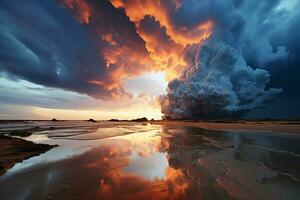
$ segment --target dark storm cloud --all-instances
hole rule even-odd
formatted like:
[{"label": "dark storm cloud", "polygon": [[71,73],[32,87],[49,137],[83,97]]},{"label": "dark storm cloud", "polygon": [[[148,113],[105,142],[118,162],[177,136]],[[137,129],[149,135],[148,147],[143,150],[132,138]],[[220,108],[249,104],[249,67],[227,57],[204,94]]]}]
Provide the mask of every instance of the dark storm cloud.
[{"label": "dark storm cloud", "polygon": [[[298,98],[293,88],[299,88],[299,81],[294,78],[299,76],[299,70],[294,69],[299,67],[295,53],[299,52],[299,43],[295,43],[297,36],[297,31],[289,32],[291,28],[296,29],[296,22],[298,22],[298,14],[296,10],[288,10],[283,5],[289,2],[277,1],[234,1],[230,0],[220,1],[183,1],[180,8],[173,14],[174,24],[181,26],[187,20],[189,26],[193,26],[197,21],[202,20],[211,19],[214,23],[213,33],[209,41],[199,47],[194,59],[190,61],[190,66],[184,74],[176,80],[170,82],[168,90],[168,95],[162,99],[162,112],[167,116],[175,118],[238,117],[244,116],[247,112],[265,105],[281,90],[274,89],[268,90],[266,87],[270,77],[269,73],[275,77],[275,80],[269,84],[269,87],[278,87],[288,91],[283,93],[281,97],[286,104],[287,95],[291,94],[289,98]],[[237,69],[241,72],[249,72],[240,74],[239,80],[245,81],[253,87],[250,91],[248,86],[244,88],[244,84],[236,80]],[[299,115],[299,109],[297,109],[290,116]],[[247,94],[249,99],[245,100],[240,94]],[[291,67],[297,75],[290,75]],[[224,71],[219,69],[222,66],[229,69]],[[218,60],[224,56],[228,58],[224,60]],[[228,50],[228,52],[223,49],[224,44]],[[244,64],[240,64],[239,60],[244,60]],[[258,69],[261,72],[257,80]],[[261,112],[257,117],[264,116]],[[294,80],[282,81],[289,78]],[[232,61],[226,64],[228,59]],[[289,41],[294,41],[292,45]],[[209,57],[210,62],[206,61]],[[256,68],[265,68],[263,70]]]},{"label": "dark storm cloud", "polygon": [[[97,98],[111,98],[117,96],[126,95],[125,91],[120,83],[121,78],[120,74],[137,74],[141,64],[133,58],[140,57],[146,59],[147,55],[144,42],[137,34],[133,25],[122,11],[116,9],[107,1],[91,1],[90,10],[94,16],[90,16],[90,24],[85,24],[75,19],[70,11],[56,1],[39,1],[35,0],[23,1],[13,1],[5,0],[0,2],[0,19],[1,23],[0,28],[0,70],[6,72],[12,77],[13,76],[46,86],[55,87],[87,94]],[[132,53],[135,49],[137,53]],[[111,34],[110,42],[108,40]],[[132,59],[128,59],[131,55]]]},{"label": "dark storm cloud", "polygon": [[87,82],[87,80],[100,77],[105,73],[104,67],[104,62],[97,54],[97,47],[93,45],[93,41],[88,35],[87,30],[77,22],[73,18],[66,10],[58,5],[53,1],[8,1],[1,1],[0,21],[1,19],[0,32],[1,36],[0,43],[0,69],[17,77],[28,80],[32,82],[48,86],[62,88],[92,95],[102,94],[103,96],[109,95],[104,89],[93,85]]},{"label": "dark storm cloud", "polygon": [[130,22],[123,10],[117,10],[108,0],[99,1],[93,0],[85,1],[61,0],[62,4],[66,6],[78,19],[81,22],[86,26],[93,38],[95,38],[95,44],[99,49],[99,53],[105,62],[105,65],[108,71],[107,77],[99,79],[93,79],[89,81],[100,85],[104,85],[109,88],[122,88],[122,79],[140,74],[141,72],[150,71],[150,69],[152,62],[145,47],[145,42],[141,39],[136,30],[134,23]]},{"label": "dark storm cloud", "polygon": [[239,52],[235,50],[232,46],[226,45],[221,41],[212,38],[202,44],[199,51],[200,53],[196,59],[198,60],[196,65],[188,69],[180,78],[170,82],[168,88],[168,95],[162,99],[162,111],[165,115],[174,119],[189,118],[214,118],[239,117],[249,111],[262,106],[283,91],[279,89],[266,89],[266,85],[269,81],[270,76],[266,70],[260,69],[253,70],[251,67],[247,66],[246,62]]},{"label": "dark storm cloud", "polygon": [[265,65],[272,75],[270,86],[273,87],[283,87],[284,92],[278,99],[271,104],[265,108],[250,113],[249,117],[254,118],[260,116],[264,118],[271,118],[269,117],[278,118],[300,118],[300,95],[299,91],[300,83],[300,59],[299,55],[300,49],[300,31],[299,27],[300,21],[300,13],[298,13],[292,17],[288,24],[283,24],[288,28],[284,28],[283,31],[275,35],[272,41],[275,45],[285,45],[289,53],[288,59],[284,60],[280,62],[272,62]]},{"label": "dark storm cloud", "polygon": [[287,23],[278,27],[278,23],[283,22],[289,15],[288,11],[278,11],[276,10],[281,1],[280,0],[268,1],[261,1],[255,0],[249,1],[240,1],[226,0],[222,1],[206,0],[201,1],[183,1],[181,7],[176,12],[172,13],[172,24],[179,27],[182,26],[192,26],[202,21],[211,20],[214,22],[214,33],[224,41],[229,44],[238,48],[242,48],[243,53],[249,61],[251,58],[253,65],[263,65],[269,62],[276,60],[286,59],[288,55],[287,47],[283,45],[274,46],[271,42],[272,37],[288,27]]},{"label": "dark storm cloud", "polygon": [[[252,110],[266,105],[280,91],[272,88],[283,88],[283,92],[276,103],[282,101],[286,105],[287,99],[300,99],[296,91],[299,87],[299,69],[300,33],[299,29],[300,15],[296,4],[293,9],[289,4],[293,1],[275,0],[143,0],[62,0],[54,1],[38,0],[18,1],[2,0],[0,4],[0,70],[12,78],[20,78],[39,84],[87,94],[97,98],[107,99],[129,94],[123,89],[124,79],[152,71],[166,71],[169,80],[175,77],[179,78],[169,84],[168,104],[162,104],[165,114],[177,116],[177,111],[181,112],[180,116],[199,117],[206,114],[201,111],[207,107],[211,116],[224,116],[243,115]],[[189,90],[191,98],[181,105],[180,100]],[[218,84],[224,86],[226,91],[220,92]],[[290,111],[299,114],[300,110],[296,108]],[[244,81],[255,86],[250,88]],[[212,59],[214,63],[209,62],[207,58]],[[215,101],[216,93],[219,101]],[[184,109],[176,109],[184,105]],[[195,104],[200,99],[205,100]],[[249,94],[249,99],[244,97]],[[209,41],[203,41],[210,37]],[[222,61],[224,55],[226,60]]]}]

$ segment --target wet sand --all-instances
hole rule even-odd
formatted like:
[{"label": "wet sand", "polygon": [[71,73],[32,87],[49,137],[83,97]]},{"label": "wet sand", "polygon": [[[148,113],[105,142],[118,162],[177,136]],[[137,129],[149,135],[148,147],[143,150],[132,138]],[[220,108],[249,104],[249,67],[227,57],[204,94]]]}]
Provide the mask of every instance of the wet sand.
[{"label": "wet sand", "polygon": [[4,174],[6,170],[12,167],[18,162],[22,162],[22,161],[34,156],[37,156],[49,150],[55,146],[51,146],[46,144],[36,144],[32,142],[17,138],[13,138],[8,136],[0,135],[0,176]]},{"label": "wet sand", "polygon": [[[98,122],[94,123],[80,122],[32,122],[25,124],[12,124],[0,127],[0,131],[19,129],[37,126],[47,129],[35,132],[31,135],[23,138],[32,142],[58,146],[38,156],[26,160],[17,164],[0,177],[0,199],[129,199],[291,199],[300,199],[300,136],[297,131],[281,132],[277,128],[275,135],[273,130],[258,131],[253,124],[241,131],[244,125],[234,125],[234,130],[227,130],[227,125],[216,124],[218,130],[204,129],[204,124],[193,124],[189,122],[158,122],[145,124],[128,122]],[[61,127],[52,129],[48,127]],[[207,127],[213,124],[205,124]]]},{"label": "wet sand", "polygon": [[300,122],[298,121],[260,121],[256,122],[256,121],[227,122],[206,122],[198,121],[200,122],[188,121],[155,121],[154,124],[163,125],[186,126],[191,126],[212,130],[218,130],[229,131],[233,130],[240,131],[248,131],[269,132],[279,134],[300,134]]}]

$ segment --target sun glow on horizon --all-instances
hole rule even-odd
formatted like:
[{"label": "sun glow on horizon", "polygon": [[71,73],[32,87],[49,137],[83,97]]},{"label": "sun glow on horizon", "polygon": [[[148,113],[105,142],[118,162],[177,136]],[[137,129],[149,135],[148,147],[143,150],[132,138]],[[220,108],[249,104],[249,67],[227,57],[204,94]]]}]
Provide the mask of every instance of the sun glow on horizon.
[{"label": "sun glow on horizon", "polygon": [[[54,118],[64,120],[86,120],[92,118],[96,120],[106,120],[114,118],[124,120],[145,117],[149,119],[161,119],[162,113],[158,101],[158,96],[165,93],[167,83],[164,79],[164,73],[161,72],[157,73],[150,73],[127,81],[128,92],[132,93],[132,97],[124,98],[120,100],[116,100],[104,101],[92,98],[86,95],[54,88],[46,87],[23,80],[15,81],[4,77],[0,77],[0,81],[2,82],[2,87],[0,87],[0,102],[2,102],[0,117],[0,119],[14,119],[45,120]],[[8,101],[10,95],[14,100],[14,102]],[[57,94],[62,98],[56,98]]]},{"label": "sun glow on horizon", "polygon": [[64,120],[86,120],[92,118],[96,120],[107,120],[112,119],[127,120],[144,117],[147,117],[149,120],[153,118],[153,119],[157,120],[161,119],[162,115],[160,107],[156,108],[150,106],[138,105],[128,108],[123,108],[119,110],[112,111],[104,110],[81,110],[57,109],[41,108],[37,107],[33,110],[36,114],[44,119],[50,119],[54,118]]}]

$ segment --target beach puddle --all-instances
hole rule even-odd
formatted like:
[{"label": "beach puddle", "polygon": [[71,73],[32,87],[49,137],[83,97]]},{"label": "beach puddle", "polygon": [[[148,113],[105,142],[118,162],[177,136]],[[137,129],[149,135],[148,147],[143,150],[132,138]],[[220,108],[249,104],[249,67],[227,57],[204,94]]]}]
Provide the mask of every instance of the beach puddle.
[{"label": "beach puddle", "polygon": [[18,163],[0,178],[0,199],[294,199],[300,198],[300,138],[263,133],[246,132],[214,131],[192,127],[164,125],[145,125],[137,123],[101,123],[89,125],[88,123],[78,124],[74,128],[70,123],[65,126],[61,124],[59,129],[48,130],[35,133],[25,139],[36,143],[57,144],[58,146],[43,154]]}]

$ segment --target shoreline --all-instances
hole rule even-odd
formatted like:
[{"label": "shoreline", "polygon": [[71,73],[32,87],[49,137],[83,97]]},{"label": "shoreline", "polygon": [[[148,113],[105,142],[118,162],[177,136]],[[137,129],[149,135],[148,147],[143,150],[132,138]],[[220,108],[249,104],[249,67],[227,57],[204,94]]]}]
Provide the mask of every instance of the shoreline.
[{"label": "shoreline", "polygon": [[0,136],[0,176],[5,175],[6,171],[12,167],[17,163],[21,162],[32,157],[37,156],[55,147],[55,145],[39,144],[24,140],[19,138],[1,135]]},{"label": "shoreline", "polygon": [[[293,136],[290,134],[298,132],[299,125],[295,124],[245,122],[235,123],[181,121],[149,121],[145,122],[107,122],[92,124],[84,124],[85,129],[77,124],[70,130],[70,124],[66,123],[57,130],[55,125],[50,130],[48,124],[32,124],[34,130],[24,126],[26,131],[8,131],[13,135],[28,135],[33,130],[33,137],[11,137],[4,135],[0,141],[0,156],[7,154],[6,161],[20,163],[0,177],[0,195],[5,199],[19,199],[23,198],[34,199],[74,199],[74,194],[80,199],[119,199],[129,194],[128,198],[138,199],[148,195],[153,195],[153,199],[180,196],[180,199],[191,199],[190,193],[194,198],[223,199],[234,199],[242,197],[246,199],[282,199],[280,194],[290,195],[299,195],[299,178],[300,148],[299,150],[300,135]],[[91,130],[91,125],[94,131],[89,134],[81,134],[85,131]],[[6,139],[9,147],[2,149],[5,145],[1,144]],[[67,137],[75,137],[76,141],[69,141]],[[118,138],[113,138],[124,134],[130,135]],[[98,136],[110,136],[100,140]],[[27,157],[32,156],[29,160],[21,161]],[[20,149],[26,143],[29,147]],[[54,148],[53,144],[59,144],[58,148]],[[38,142],[50,145],[34,144]],[[57,140],[52,136],[60,136]],[[230,129],[230,132],[220,130]],[[268,194],[264,191],[273,191]],[[10,168],[11,163],[5,167]],[[42,153],[52,148],[49,152]],[[42,132],[37,130],[49,130]],[[79,132],[80,137],[76,136]]]},{"label": "shoreline", "polygon": [[196,121],[198,122],[192,121],[164,121],[160,120],[162,121],[156,121],[152,122],[153,124],[160,125],[168,125],[183,126],[183,125],[196,127],[210,130],[235,131],[241,131],[245,132],[252,131],[265,132],[278,134],[285,135],[293,135],[300,136],[300,123],[292,123],[289,121],[272,121],[274,122],[268,121],[252,121],[230,122],[214,122]]},{"label": "shoreline", "polygon": [[[251,131],[265,133],[274,134],[284,136],[289,136],[300,137],[300,123],[297,121],[292,122],[290,121],[222,121],[218,122],[204,121],[183,121],[169,120],[171,121],[155,120],[157,121],[137,122],[131,122],[125,121],[111,122],[109,123],[116,124],[133,124],[133,123],[146,125],[144,124],[162,125],[174,127],[181,126],[188,126],[200,128],[209,130],[224,131],[235,131],[247,133],[251,134]],[[4,175],[6,171],[12,167],[17,163],[21,162],[32,157],[37,156],[48,151],[57,145],[39,144],[25,140],[22,137],[31,135],[34,132],[42,130],[51,130],[51,128],[45,128],[33,127],[28,129],[15,130],[9,131],[8,135],[0,134],[0,176]],[[116,136],[104,137],[107,138],[114,137]],[[54,129],[60,129],[58,126]],[[108,121],[101,121],[104,122],[110,122]],[[13,137],[18,136],[20,137]]]}]

